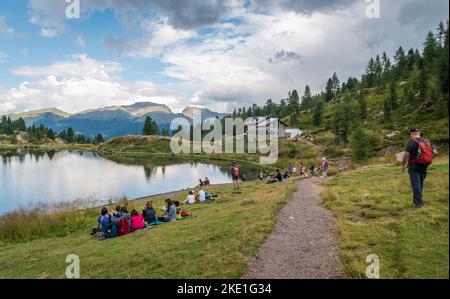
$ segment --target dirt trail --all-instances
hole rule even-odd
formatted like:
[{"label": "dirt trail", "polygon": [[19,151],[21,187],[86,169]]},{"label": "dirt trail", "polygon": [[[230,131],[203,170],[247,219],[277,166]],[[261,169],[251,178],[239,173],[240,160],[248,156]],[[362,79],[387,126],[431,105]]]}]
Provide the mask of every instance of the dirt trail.
[{"label": "dirt trail", "polygon": [[254,259],[250,262],[247,274],[242,278],[261,279],[281,279],[336,278],[340,278],[340,264],[334,217],[330,211],[322,206],[320,180],[316,178],[301,180],[297,181],[297,191],[280,211],[277,224],[266,242],[262,246]]}]

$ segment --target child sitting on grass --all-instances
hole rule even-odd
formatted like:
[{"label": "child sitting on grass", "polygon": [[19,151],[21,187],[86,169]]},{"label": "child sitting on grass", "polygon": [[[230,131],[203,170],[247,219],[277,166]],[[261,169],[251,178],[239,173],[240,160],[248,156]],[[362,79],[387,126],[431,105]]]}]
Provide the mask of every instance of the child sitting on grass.
[{"label": "child sitting on grass", "polygon": [[146,227],[146,224],[144,223],[144,219],[142,215],[138,213],[134,208],[131,212],[131,220],[130,218],[131,224],[131,229],[134,230],[142,229]]},{"label": "child sitting on grass", "polygon": [[177,216],[177,220],[180,220],[185,219],[192,216],[191,215],[189,212],[183,210],[180,206],[180,202],[178,201],[174,201],[174,204],[176,208]]}]

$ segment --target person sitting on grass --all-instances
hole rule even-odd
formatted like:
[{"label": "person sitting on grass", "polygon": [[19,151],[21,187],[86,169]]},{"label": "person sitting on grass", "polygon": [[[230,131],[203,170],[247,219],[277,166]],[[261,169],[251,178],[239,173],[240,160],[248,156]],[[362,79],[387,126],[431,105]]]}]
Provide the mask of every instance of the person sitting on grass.
[{"label": "person sitting on grass", "polygon": [[128,211],[127,207],[123,206],[121,211],[122,213],[122,217],[120,218],[124,218],[128,221],[130,228],[131,226],[131,216],[129,212]]},{"label": "person sitting on grass", "polygon": [[263,181],[262,180],[264,179],[264,175],[263,171],[260,171],[258,176],[259,180]]},{"label": "person sitting on grass", "polygon": [[170,199],[166,199],[165,202],[166,206],[165,204],[164,210],[165,214],[164,216],[160,216],[158,217],[158,221],[163,222],[169,222],[176,221],[177,219],[177,211],[173,201]]},{"label": "person sitting on grass", "polygon": [[187,204],[192,205],[196,203],[196,199],[194,193],[191,191],[190,190],[188,196],[187,196],[185,201],[182,202],[182,204]]},{"label": "person sitting on grass", "polygon": [[283,176],[283,179],[286,179],[290,177],[289,171],[286,171]]},{"label": "person sitting on grass", "polygon": [[218,195],[211,193],[207,192],[206,191],[205,196],[207,202],[211,202],[215,200],[216,197],[217,199]]},{"label": "person sitting on grass", "polygon": [[137,230],[142,229],[146,227],[143,216],[140,214],[134,209],[131,212],[131,220],[130,218],[131,224],[131,229],[133,230]]},{"label": "person sitting on grass", "polygon": [[273,178],[276,178],[278,182],[282,182],[283,181],[283,177],[279,169],[276,169],[275,177]]},{"label": "person sitting on grass", "polygon": [[111,217],[110,215],[107,207],[103,207],[101,210],[101,215],[98,217],[97,222],[98,222],[97,229],[95,229],[93,230],[93,234],[98,233],[104,234],[106,235],[111,227]]},{"label": "person sitting on grass", "polygon": [[280,169],[276,169],[276,171],[274,175],[273,176],[269,176],[267,182],[269,184],[281,182],[283,181],[283,177],[280,171],[278,170]]},{"label": "person sitting on grass", "polygon": [[158,222],[158,218],[156,211],[153,207],[153,203],[152,201],[148,201],[142,213],[145,222],[150,225],[150,224]]},{"label": "person sitting on grass", "polygon": [[101,210],[101,214],[98,219],[98,223],[97,228],[93,229],[91,234],[92,236],[108,238],[113,238],[117,236],[118,228],[118,226],[117,221],[113,220],[107,208],[104,206]]},{"label": "person sitting on grass", "polygon": [[204,186],[209,186],[210,185],[210,181],[208,177],[205,177],[204,184]]},{"label": "person sitting on grass", "polygon": [[200,203],[202,203],[206,201],[206,194],[204,190],[202,190],[204,189],[200,187],[198,194],[198,199]]},{"label": "person sitting on grass", "polygon": [[174,201],[174,204],[176,208],[177,218],[177,220],[181,220],[182,218],[181,214],[182,210],[182,208],[180,206],[180,202],[178,201]]},{"label": "person sitting on grass", "polygon": [[166,199],[166,209],[167,213],[166,217],[167,217],[169,222],[178,220],[177,219],[177,211],[175,206],[172,200],[170,199]]},{"label": "person sitting on grass", "polygon": [[117,219],[116,220],[122,217],[122,207],[119,205],[115,207],[115,211],[113,213],[113,219]]}]

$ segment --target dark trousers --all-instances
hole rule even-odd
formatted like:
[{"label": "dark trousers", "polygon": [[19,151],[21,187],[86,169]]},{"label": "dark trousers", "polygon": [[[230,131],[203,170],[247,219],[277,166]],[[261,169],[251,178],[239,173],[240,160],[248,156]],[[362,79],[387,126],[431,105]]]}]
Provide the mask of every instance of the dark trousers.
[{"label": "dark trousers", "polygon": [[409,169],[409,174],[412,188],[413,192],[413,197],[414,203],[416,207],[421,207],[424,205],[423,198],[423,194],[424,182],[426,178],[427,174],[427,170],[423,170]]}]

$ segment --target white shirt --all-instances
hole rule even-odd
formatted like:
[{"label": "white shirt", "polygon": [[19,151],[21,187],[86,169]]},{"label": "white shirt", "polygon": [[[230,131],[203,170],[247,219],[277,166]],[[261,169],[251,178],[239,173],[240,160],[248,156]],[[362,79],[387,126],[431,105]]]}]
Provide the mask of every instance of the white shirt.
[{"label": "white shirt", "polygon": [[206,195],[204,191],[202,190],[201,189],[198,193],[199,197],[199,201],[202,202],[204,202],[206,199]]},{"label": "white shirt", "polygon": [[184,203],[191,204],[195,204],[196,200],[195,199],[195,195],[191,194],[189,194],[184,202]]}]

